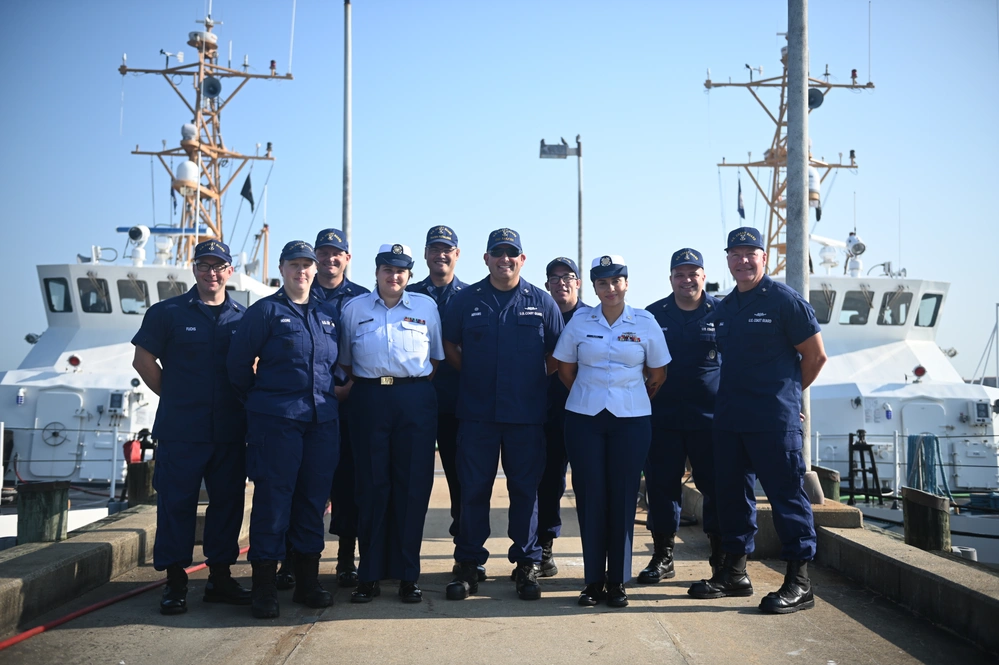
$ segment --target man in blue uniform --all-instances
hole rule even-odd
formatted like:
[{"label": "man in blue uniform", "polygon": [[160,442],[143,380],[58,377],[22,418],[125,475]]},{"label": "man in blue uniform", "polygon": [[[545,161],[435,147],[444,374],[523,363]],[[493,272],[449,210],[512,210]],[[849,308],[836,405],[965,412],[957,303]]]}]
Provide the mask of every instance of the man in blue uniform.
[{"label": "man in blue uniform", "polygon": [[[538,541],[542,551],[539,573],[539,577],[552,577],[559,572],[553,556],[553,541],[560,536],[561,526],[560,503],[566,487],[566,474],[568,463],[564,437],[565,405],[569,392],[556,373],[549,377],[547,404],[547,418],[544,428],[546,444],[546,464],[538,489]],[[576,263],[568,257],[557,257],[548,263],[546,270],[546,287],[562,314],[563,321],[566,325],[578,309],[587,307],[578,297],[581,281]]]},{"label": "man in blue uniform", "polygon": [[209,493],[203,548],[211,572],[203,600],[241,605],[250,604],[250,593],[230,577],[230,567],[238,557],[245,489],[245,413],[229,382],[226,359],[231,339],[246,308],[228,297],[224,286],[233,273],[229,248],[219,240],[208,240],[195,247],[194,286],[188,293],[155,304],[146,312],[140,329],[131,342],[135,345],[133,365],[148,387],[161,397],[152,433],[159,442],[153,483],[157,491],[157,530],[154,548],[154,568],[167,571],[168,581],[159,605],[162,614],[186,613],[187,575],[184,569],[192,564],[197,509],[202,479]]},{"label": "man in blue uniform", "polygon": [[672,356],[665,383],[652,402],[652,442],[644,469],[649,507],[647,527],[653,534],[654,554],[648,566],[637,576],[639,584],[652,584],[674,577],[673,550],[682,508],[682,481],[686,460],[689,456],[696,486],[703,496],[703,527],[711,544],[711,566],[720,564],[720,538],[714,498],[714,469],[712,449],[712,423],[721,363],[716,344],[714,323],[709,320],[720,300],[704,292],[706,278],[701,253],[691,248],[683,248],[672,254],[670,278],[673,294],[646,307],[662,329]]},{"label": "man in blue uniform", "polygon": [[[451,522],[449,531],[453,538],[458,534],[460,519],[461,491],[456,468],[456,456],[458,421],[455,414],[458,395],[458,371],[446,362],[439,365],[434,375],[433,384],[437,394],[438,406],[438,416],[436,433],[437,447],[449,489]],[[430,228],[427,234],[424,255],[429,271],[428,277],[418,282],[407,286],[407,291],[428,295],[437,303],[440,319],[444,319],[446,308],[451,298],[468,286],[455,276],[456,264],[460,255],[457,235],[449,226],[440,225]],[[458,573],[456,562],[454,572]]]},{"label": "man in blue uniform", "polygon": [[714,321],[718,346],[724,357],[715,408],[714,435],[717,509],[722,540],[723,561],[720,569],[709,579],[693,584],[687,593],[697,599],[752,595],[753,587],[746,573],[746,556],[753,551],[756,530],[755,483],[759,480],[772,506],[774,525],[782,544],[781,558],[788,562],[784,584],[761,601],[760,610],[766,613],[789,613],[815,606],[806,564],[815,557],[816,538],[811,507],[803,488],[804,468],[801,425],[801,392],[814,381],[826,360],[820,329],[811,306],[790,287],[773,281],[766,273],[767,257],[759,230],[742,226],[728,235],[727,262],[737,287],[717,306]]},{"label": "man in blue uniform", "polygon": [[461,512],[455,554],[460,570],[445,591],[448,599],[460,600],[477,591],[480,567],[484,565],[490,553],[483,547],[489,535],[489,504],[501,452],[510,498],[508,535],[513,542],[507,555],[517,565],[516,586],[520,599],[531,600],[541,597],[537,576],[542,551],[537,542],[537,489],[545,464],[544,424],[546,416],[547,375],[556,369],[551,354],[565,324],[551,296],[519,277],[525,258],[518,232],[505,228],[491,232],[484,257],[490,276],[462,290],[448,305],[443,330],[445,357],[460,372],[457,414],[459,421],[457,468],[461,489]]},{"label": "man in blue uniform", "polygon": [[[355,480],[354,461],[347,414],[350,408],[348,399],[353,383],[339,368],[335,377],[336,386],[335,392],[340,405],[340,457],[334,477],[330,496],[331,506],[330,533],[338,536],[338,551],[336,569],[338,585],[342,587],[354,587],[357,582],[357,570],[354,562],[357,536],[358,510],[355,499]],[[315,243],[318,271],[311,291],[332,304],[338,317],[345,302],[359,295],[368,294],[370,290],[347,279],[345,272],[351,260],[346,236],[340,229],[330,228],[319,231]],[[294,585],[294,580],[278,574],[279,588],[289,588]]]}]

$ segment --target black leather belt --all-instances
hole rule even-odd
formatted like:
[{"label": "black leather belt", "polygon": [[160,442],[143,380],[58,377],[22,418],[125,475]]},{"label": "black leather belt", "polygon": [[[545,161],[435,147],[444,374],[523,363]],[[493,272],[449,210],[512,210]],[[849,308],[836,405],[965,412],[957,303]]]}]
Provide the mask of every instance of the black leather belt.
[{"label": "black leather belt", "polygon": [[421,382],[429,382],[430,376],[414,377],[394,377],[388,376],[384,377],[369,378],[365,377],[354,377],[355,382],[361,384],[388,386],[396,385],[409,384]]}]

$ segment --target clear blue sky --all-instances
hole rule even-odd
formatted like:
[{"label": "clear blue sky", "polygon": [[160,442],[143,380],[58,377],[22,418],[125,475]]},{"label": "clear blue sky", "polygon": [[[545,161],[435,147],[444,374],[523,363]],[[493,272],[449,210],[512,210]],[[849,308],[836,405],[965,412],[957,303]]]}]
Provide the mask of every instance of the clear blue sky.
[{"label": "clear blue sky", "polygon": [[[606,253],[623,254],[631,266],[630,302],[639,307],[668,294],[668,258],[674,249],[688,245],[705,252],[710,280],[724,279],[723,231],[737,226],[735,169],[721,175],[722,211],[716,162],[761,155],[769,143],[770,123],[745,90],[703,90],[707,67],[715,80],[745,80],[747,63],[777,75],[787,3],[775,0],[716,2],[549,0],[495,2],[355,0],[354,5],[354,281],[372,282],[374,253],[383,241],[421,247],[427,227],[442,223],[455,227],[464,250],[457,272],[467,282],[483,276],[481,256],[488,231],[505,225],[520,230],[526,245],[525,278],[539,284],[550,257],[576,254],[576,163],[538,159],[538,140],[584,137],[586,259]],[[842,239],[853,226],[854,193],[858,231],[869,247],[864,268],[888,259],[912,276],[953,282],[937,343],[960,351],[954,363],[969,376],[985,347],[999,300],[999,240],[995,196],[999,174],[999,24],[996,0],[873,1],[871,92],[835,91],[809,119],[814,154],[831,160],[855,148],[861,169],[838,175],[816,233]],[[175,144],[188,114],[161,78],[126,76],[124,83],[124,120],[120,134],[122,79],[117,70],[123,51],[131,67],[161,67],[160,48],[194,55],[185,38],[207,6],[202,0],[160,2],[9,0],[0,4],[0,53],[6,80],[0,101],[2,217],[0,368],[13,368],[29,349],[22,336],[46,328],[34,265],[70,261],[94,244],[121,249],[126,243],[113,227],[154,222],[149,159],[128,154],[138,144],[145,150]],[[313,240],[318,229],[341,224],[343,3],[298,1],[291,82],[257,82],[246,87],[223,117],[225,140],[243,153],[272,140],[277,160],[270,180],[268,214],[274,248],[291,239]],[[214,2],[220,42],[263,73],[272,58],[287,72],[291,29],[292,0]],[[846,82],[852,67],[868,78],[868,1],[813,0],[808,10],[812,76],[819,76],[827,64],[838,82]],[[229,196],[226,240],[238,250],[250,223],[245,205],[233,230],[238,198]],[[168,222],[168,180],[158,164],[155,170],[156,224]],[[747,222],[766,223],[745,178]],[[259,200],[267,168],[265,163],[252,173]]]}]

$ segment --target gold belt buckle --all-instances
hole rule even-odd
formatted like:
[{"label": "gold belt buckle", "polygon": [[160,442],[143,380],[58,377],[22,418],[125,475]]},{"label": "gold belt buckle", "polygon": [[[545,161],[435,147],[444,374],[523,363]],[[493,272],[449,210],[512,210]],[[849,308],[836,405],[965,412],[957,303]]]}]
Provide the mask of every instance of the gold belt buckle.
[{"label": "gold belt buckle", "polygon": [[380,385],[389,386],[393,385],[394,381],[394,377],[388,376],[380,377]]}]

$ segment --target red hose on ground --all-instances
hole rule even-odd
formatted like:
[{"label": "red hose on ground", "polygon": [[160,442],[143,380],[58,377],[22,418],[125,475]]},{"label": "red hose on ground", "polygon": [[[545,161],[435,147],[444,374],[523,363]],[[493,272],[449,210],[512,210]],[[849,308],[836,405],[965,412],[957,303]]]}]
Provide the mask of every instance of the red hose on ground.
[{"label": "red hose on ground", "polygon": [[[166,578],[156,582],[153,582],[73,612],[60,618],[13,636],[0,642],[0,651],[19,643],[48,630],[59,626],[79,617],[161,586],[166,583]],[[185,572],[190,573],[199,571],[207,567],[207,562],[188,567]],[[240,550],[240,554],[246,553],[250,547],[244,547]]]}]

